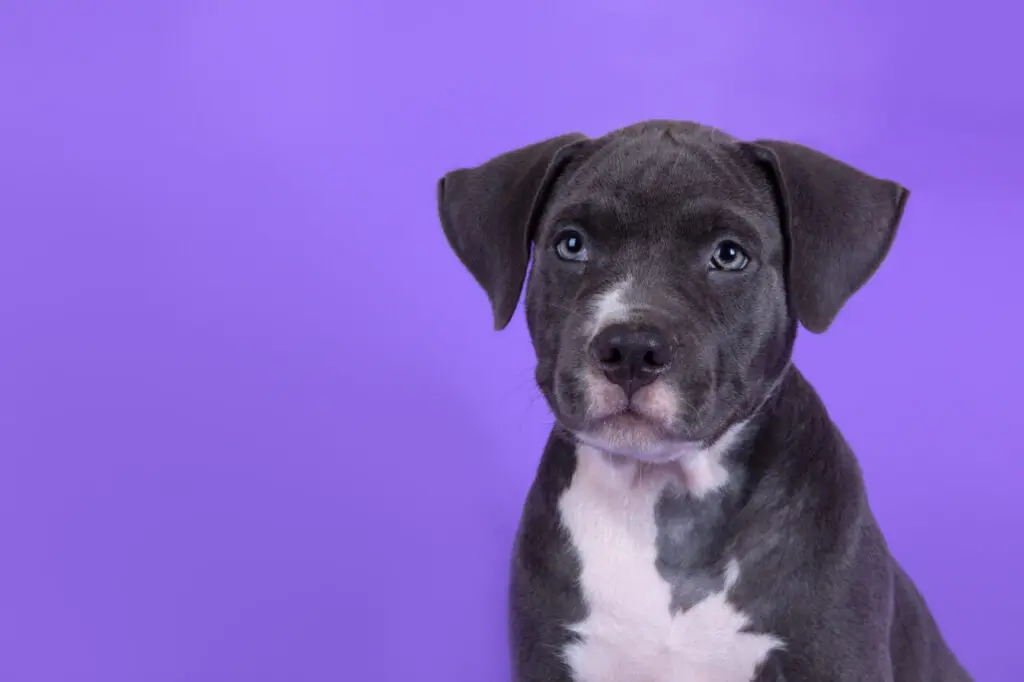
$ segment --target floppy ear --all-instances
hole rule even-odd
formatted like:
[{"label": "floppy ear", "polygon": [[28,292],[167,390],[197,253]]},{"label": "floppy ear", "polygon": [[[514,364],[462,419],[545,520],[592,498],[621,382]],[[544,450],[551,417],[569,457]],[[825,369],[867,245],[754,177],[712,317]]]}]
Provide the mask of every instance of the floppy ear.
[{"label": "floppy ear", "polygon": [[799,321],[811,332],[820,333],[826,331],[848,299],[870,279],[887,255],[895,236],[909,193],[907,189],[894,182],[874,177],[813,149],[794,143],[759,139],[752,146],[757,157],[767,165],[778,190],[780,207],[788,244],[788,285],[791,304]]},{"label": "floppy ear", "polygon": [[493,312],[495,330],[504,329],[514,314],[526,275],[535,229],[555,180],[569,158],[568,152],[574,144],[587,138],[581,134],[568,134],[543,141],[503,154],[479,166],[455,170],[446,174],[438,183],[438,208],[443,229],[450,246],[489,297]]}]

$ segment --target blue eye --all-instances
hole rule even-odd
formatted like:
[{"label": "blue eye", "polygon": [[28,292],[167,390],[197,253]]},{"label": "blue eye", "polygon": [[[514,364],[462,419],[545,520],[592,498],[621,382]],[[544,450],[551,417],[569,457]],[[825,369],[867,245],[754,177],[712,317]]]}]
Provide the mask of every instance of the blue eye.
[{"label": "blue eye", "polygon": [[556,243],[555,249],[557,254],[562,260],[580,262],[587,260],[587,252],[582,235],[578,232],[574,230],[567,230],[561,234]]},{"label": "blue eye", "polygon": [[749,262],[749,258],[741,248],[734,241],[726,240],[719,244],[712,255],[710,265],[712,269],[728,271],[739,271],[744,269]]}]

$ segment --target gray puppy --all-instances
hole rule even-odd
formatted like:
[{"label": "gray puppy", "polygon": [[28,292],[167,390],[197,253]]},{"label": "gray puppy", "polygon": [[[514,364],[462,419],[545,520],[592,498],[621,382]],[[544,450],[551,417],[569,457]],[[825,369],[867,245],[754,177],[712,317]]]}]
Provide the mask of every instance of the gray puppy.
[{"label": "gray puppy", "polygon": [[526,502],[514,550],[509,604],[515,682],[918,682],[963,682],[971,679],[950,651],[915,585],[891,555],[869,506],[857,461],[814,390],[790,362],[798,323],[814,333],[825,332],[847,300],[874,274],[891,246],[909,191],[799,144],[775,141],[743,142],[712,128],[688,122],[648,121],[594,139],[568,134],[503,154],[480,166],[448,172],[438,184],[439,213],[448,243],[491,300],[495,328],[504,329],[515,311],[527,273],[526,316],[537,358],[536,380],[557,420]]}]

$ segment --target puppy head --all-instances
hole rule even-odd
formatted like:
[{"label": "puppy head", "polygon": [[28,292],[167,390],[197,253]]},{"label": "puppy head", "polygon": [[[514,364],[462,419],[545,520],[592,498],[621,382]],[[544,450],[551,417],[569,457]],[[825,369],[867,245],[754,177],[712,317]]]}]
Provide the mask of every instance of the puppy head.
[{"label": "puppy head", "polygon": [[871,176],[805,146],[777,141],[742,142],[714,129],[686,122],[650,121],[592,139],[579,134],[561,136],[503,154],[479,166],[448,172],[437,187],[441,223],[450,245],[490,298],[496,328],[503,329],[512,317],[530,266],[526,300],[527,321],[537,357],[536,380],[558,421],[582,441],[607,452],[660,462],[710,444],[757,409],[787,370],[798,321],[815,333],[825,332],[847,300],[873,275],[890,248],[909,192],[904,187]]}]

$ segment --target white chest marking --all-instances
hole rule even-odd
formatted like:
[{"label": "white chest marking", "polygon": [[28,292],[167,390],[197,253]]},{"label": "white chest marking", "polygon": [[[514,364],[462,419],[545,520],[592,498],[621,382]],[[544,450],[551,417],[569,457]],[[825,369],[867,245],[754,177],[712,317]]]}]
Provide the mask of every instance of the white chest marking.
[{"label": "white chest marking", "polygon": [[743,631],[750,621],[729,602],[729,590],[739,578],[739,566],[734,561],[727,572],[725,589],[705,598],[684,613],[670,613],[671,587],[657,571],[655,505],[665,485],[664,480],[636,480],[628,467],[615,467],[593,449],[580,445],[576,473],[560,501],[560,517],[582,562],[581,587],[589,612],[585,619],[570,626],[581,638],[566,648],[564,655],[576,682],[749,682],[770,652],[784,644],[772,635]]}]

